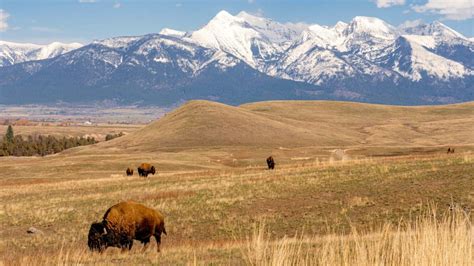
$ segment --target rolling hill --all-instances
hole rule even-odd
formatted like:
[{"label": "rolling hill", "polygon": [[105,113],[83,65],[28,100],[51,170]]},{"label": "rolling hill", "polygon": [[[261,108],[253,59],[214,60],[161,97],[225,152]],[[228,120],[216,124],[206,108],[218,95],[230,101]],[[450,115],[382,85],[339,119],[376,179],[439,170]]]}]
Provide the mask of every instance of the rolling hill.
[{"label": "rolling hill", "polygon": [[343,102],[317,101],[275,101],[251,103],[236,107],[214,102],[198,100],[190,102],[140,130],[118,139],[98,145],[97,148],[119,148],[146,151],[154,151],[165,148],[189,149],[199,147],[262,147],[269,148],[292,147],[350,147],[383,146],[391,147],[404,146],[425,146],[470,145],[474,144],[474,103],[438,106],[405,107]]}]

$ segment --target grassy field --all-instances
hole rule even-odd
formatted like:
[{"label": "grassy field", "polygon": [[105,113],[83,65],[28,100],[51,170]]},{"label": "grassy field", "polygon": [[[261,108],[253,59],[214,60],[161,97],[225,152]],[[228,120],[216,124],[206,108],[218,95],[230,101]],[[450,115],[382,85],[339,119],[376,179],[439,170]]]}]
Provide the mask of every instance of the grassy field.
[{"label": "grassy field", "polygon": [[[474,120],[472,103],[448,106],[415,108],[339,103],[332,111],[328,102],[316,102],[317,108],[307,102],[283,102],[259,103],[236,107],[198,101],[184,106],[146,127],[112,141],[72,149],[47,157],[0,157],[0,264],[147,264],[184,265],[188,264],[275,265],[299,264],[344,265],[366,264],[413,265],[468,265],[474,260],[472,223],[474,202],[474,140],[470,129]],[[153,246],[143,253],[137,241],[131,252],[122,253],[112,247],[102,255],[90,253],[87,248],[87,234],[91,223],[100,220],[107,208],[123,200],[134,200],[164,212],[168,235],[163,237],[162,252],[157,255]],[[146,179],[137,176],[125,177],[124,170],[145,161],[157,165],[158,173]],[[276,158],[277,167],[275,171],[266,170],[265,157],[271,154]],[[36,235],[25,233],[31,225],[44,232]],[[456,154],[446,154],[447,146],[456,148]],[[430,211],[433,206],[437,210],[436,216]]]},{"label": "grassy field", "polygon": [[[107,124],[100,124],[88,126],[82,125],[78,125],[62,126],[58,123],[48,123],[48,125],[44,125],[41,123],[36,123],[31,125],[17,125],[13,127],[15,135],[29,136],[30,135],[51,135],[57,137],[79,137],[90,136],[96,138],[96,140],[103,141],[107,134],[117,134],[121,132],[127,134],[135,131],[143,127],[145,125]],[[0,136],[6,132],[8,126],[4,125],[0,125]]]},{"label": "grassy field", "polygon": [[[434,156],[319,163],[300,165],[288,165],[273,171],[258,168],[194,171],[187,173],[162,173],[148,179],[124,176],[120,174],[91,179],[66,180],[59,178],[27,183],[9,183],[1,185],[0,196],[2,204],[0,214],[1,227],[0,254],[6,264],[38,260],[38,253],[44,263],[101,262],[146,263],[152,261],[159,263],[182,264],[193,261],[221,263],[245,262],[245,243],[252,234],[255,226],[263,221],[272,238],[301,235],[319,238],[327,234],[350,234],[352,228],[365,232],[376,231],[386,223],[396,225],[401,221],[409,221],[422,214],[428,204],[437,205],[441,218],[448,210],[448,204],[455,203],[461,208],[472,208],[474,201],[473,181],[474,157],[469,154],[453,156]],[[154,255],[151,248],[144,256],[136,246],[130,255],[124,255],[110,248],[104,256],[88,256],[86,241],[89,223],[99,220],[108,207],[120,201],[129,199],[134,200],[160,210],[166,215],[168,236],[164,237],[163,251],[160,256]],[[25,230],[31,226],[43,230],[45,234],[36,236],[28,235]],[[472,251],[463,255],[472,255]]]}]

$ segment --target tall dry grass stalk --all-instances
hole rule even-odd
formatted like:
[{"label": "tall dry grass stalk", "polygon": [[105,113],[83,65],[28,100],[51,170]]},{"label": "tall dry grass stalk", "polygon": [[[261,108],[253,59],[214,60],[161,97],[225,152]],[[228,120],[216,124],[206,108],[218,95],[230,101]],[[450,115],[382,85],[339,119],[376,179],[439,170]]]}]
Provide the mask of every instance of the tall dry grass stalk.
[{"label": "tall dry grass stalk", "polygon": [[307,237],[298,236],[294,237],[272,240],[263,223],[255,227],[253,234],[248,240],[243,252],[245,261],[252,265],[431,265],[473,265],[474,230],[468,215],[460,210],[440,219],[434,211],[418,219],[414,222],[406,225],[401,224],[396,227],[386,223],[378,232],[366,233],[359,233],[354,228],[349,235],[338,235],[332,234],[327,236]]}]

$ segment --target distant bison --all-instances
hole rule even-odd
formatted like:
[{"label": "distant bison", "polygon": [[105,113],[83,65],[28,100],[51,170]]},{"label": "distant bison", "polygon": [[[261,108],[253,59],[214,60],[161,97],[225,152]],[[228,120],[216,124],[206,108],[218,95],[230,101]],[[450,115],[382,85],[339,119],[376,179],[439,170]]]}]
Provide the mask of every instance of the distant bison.
[{"label": "distant bison", "polygon": [[272,156],[271,156],[266,159],[266,160],[268,167],[268,169],[274,169],[275,165],[275,164],[274,160]]},{"label": "distant bison", "polygon": [[133,176],[133,171],[134,173],[133,169],[129,168],[127,168],[126,171],[126,175],[129,176]]},{"label": "distant bison", "polygon": [[147,177],[150,173],[154,175],[156,171],[155,172],[155,167],[147,163],[143,163],[138,167],[137,171],[138,169],[139,176]]},{"label": "distant bison", "polygon": [[448,148],[447,153],[447,154],[452,153],[456,152],[455,151],[455,149],[454,148],[450,149],[452,148]]},{"label": "distant bison", "polygon": [[134,239],[140,241],[146,248],[149,243],[152,236],[155,237],[157,244],[157,251],[160,252],[161,236],[162,233],[167,234],[165,228],[163,215],[159,212],[143,205],[132,201],[127,201],[116,204],[107,210],[103,217],[103,221],[94,223],[90,227],[88,238],[88,245],[91,251],[97,251],[102,252],[108,247],[118,247],[123,249],[121,250],[131,249],[133,244]]}]

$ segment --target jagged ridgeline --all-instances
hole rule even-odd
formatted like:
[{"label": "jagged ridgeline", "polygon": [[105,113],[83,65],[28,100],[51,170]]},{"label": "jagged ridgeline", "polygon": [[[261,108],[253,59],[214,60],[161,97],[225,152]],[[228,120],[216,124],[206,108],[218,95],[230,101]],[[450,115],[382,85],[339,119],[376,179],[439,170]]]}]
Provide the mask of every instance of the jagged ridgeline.
[{"label": "jagged ridgeline", "polygon": [[109,38],[85,45],[56,43],[48,46],[22,45],[0,41],[0,103],[12,104],[70,102],[79,103],[109,100],[124,104],[137,103],[155,105],[171,105],[193,99],[206,99],[231,104],[280,99],[330,99],[405,105],[454,103],[474,100],[474,42],[470,39],[439,22],[411,24],[395,27],[377,18],[355,16],[349,23],[339,22],[333,26],[281,23],[242,12],[235,16],[222,10],[201,29],[187,33],[164,28],[160,33],[141,36]]}]

